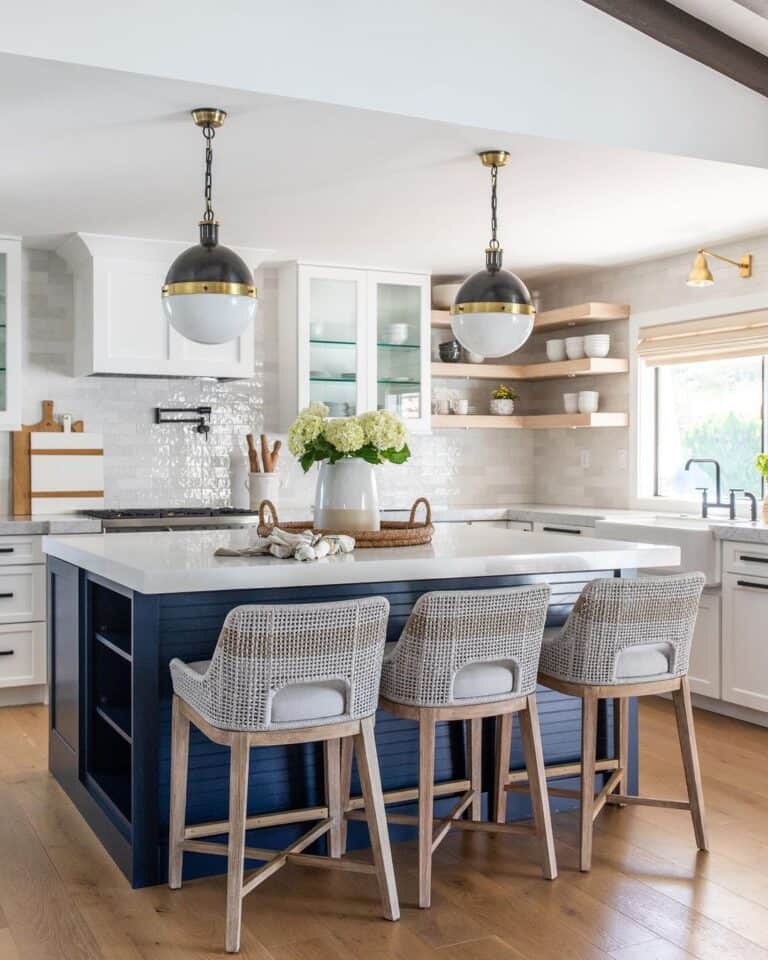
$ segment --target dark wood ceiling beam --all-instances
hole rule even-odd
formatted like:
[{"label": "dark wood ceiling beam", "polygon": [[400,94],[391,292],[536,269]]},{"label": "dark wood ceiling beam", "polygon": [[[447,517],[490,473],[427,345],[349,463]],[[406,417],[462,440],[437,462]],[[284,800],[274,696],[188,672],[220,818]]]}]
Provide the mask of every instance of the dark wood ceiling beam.
[{"label": "dark wood ceiling beam", "polygon": [[665,0],[582,0],[590,5],[625,23],[652,38],[763,95],[768,97],[768,57],[749,47]]}]

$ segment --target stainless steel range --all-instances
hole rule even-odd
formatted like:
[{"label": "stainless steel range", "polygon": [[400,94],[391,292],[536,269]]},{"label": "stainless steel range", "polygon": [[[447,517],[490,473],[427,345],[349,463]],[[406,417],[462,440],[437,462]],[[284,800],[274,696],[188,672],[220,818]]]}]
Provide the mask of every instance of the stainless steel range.
[{"label": "stainless steel range", "polygon": [[193,508],[85,510],[81,514],[101,520],[104,532],[123,532],[226,529],[247,527],[258,523],[258,513],[243,509],[194,507]]}]

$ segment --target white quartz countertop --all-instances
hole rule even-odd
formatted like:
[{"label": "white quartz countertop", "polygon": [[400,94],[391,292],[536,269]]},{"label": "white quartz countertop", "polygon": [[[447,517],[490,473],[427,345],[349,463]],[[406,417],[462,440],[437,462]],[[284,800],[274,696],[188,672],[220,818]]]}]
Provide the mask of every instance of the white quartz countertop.
[{"label": "white quartz countertop", "polygon": [[101,520],[80,515],[62,514],[60,515],[41,515],[21,517],[11,516],[0,516],[0,535],[6,536],[25,535],[70,534],[98,533],[102,530]]},{"label": "white quartz countertop", "polygon": [[449,524],[437,528],[432,544],[420,547],[360,549],[351,554],[309,562],[262,557],[250,558],[221,558],[213,555],[218,546],[246,547],[255,534],[248,530],[221,531],[157,532],[44,537],[43,548],[46,553],[145,594],[290,587],[512,575],[668,567],[680,564],[679,547],[587,538],[576,541],[570,535],[526,533],[494,528],[456,527]]}]

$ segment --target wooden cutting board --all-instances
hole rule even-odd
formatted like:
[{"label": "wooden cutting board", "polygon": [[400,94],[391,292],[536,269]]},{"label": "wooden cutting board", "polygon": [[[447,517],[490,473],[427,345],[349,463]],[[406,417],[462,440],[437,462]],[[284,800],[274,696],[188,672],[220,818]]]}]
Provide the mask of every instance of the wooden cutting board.
[{"label": "wooden cutting board", "polygon": [[[42,418],[37,424],[23,425],[21,429],[12,433],[12,462],[13,476],[12,487],[14,516],[29,516],[32,512],[30,433],[64,433],[62,425],[54,420],[54,401],[47,400],[42,402]],[[82,433],[84,428],[83,421],[79,420],[72,423],[72,432]],[[90,495],[95,491],[82,491]],[[103,497],[103,490],[98,494]]]}]

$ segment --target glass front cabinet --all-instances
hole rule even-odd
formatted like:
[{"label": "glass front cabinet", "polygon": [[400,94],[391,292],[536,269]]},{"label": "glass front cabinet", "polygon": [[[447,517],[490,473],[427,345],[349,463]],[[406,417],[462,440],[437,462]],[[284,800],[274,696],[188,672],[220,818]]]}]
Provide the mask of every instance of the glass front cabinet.
[{"label": "glass front cabinet", "polygon": [[286,430],[298,411],[313,401],[323,401],[329,408],[331,416],[343,417],[382,408],[399,414],[413,433],[429,430],[430,367],[429,276],[347,268],[336,268],[294,263],[281,267],[278,284],[280,359],[280,428]]},{"label": "glass front cabinet", "polygon": [[21,392],[20,385],[21,361],[21,242],[17,239],[0,237],[0,430],[17,430],[21,424]]}]

